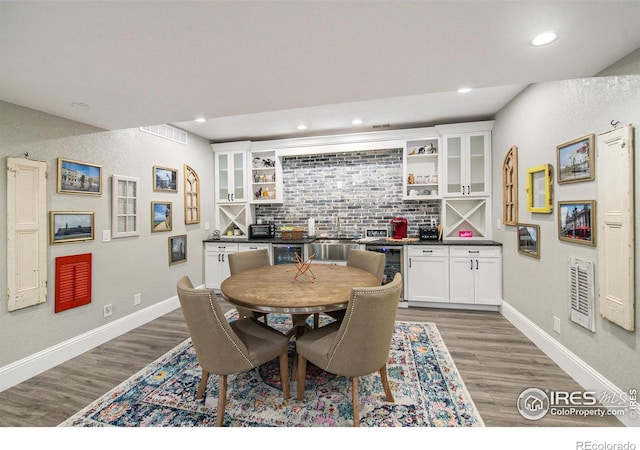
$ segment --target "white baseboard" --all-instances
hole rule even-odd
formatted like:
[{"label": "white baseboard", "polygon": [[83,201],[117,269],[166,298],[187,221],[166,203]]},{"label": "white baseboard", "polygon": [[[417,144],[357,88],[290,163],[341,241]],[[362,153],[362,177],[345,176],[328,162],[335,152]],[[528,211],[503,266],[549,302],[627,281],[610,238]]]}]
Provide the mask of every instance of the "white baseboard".
[{"label": "white baseboard", "polygon": [[[619,398],[626,398],[629,394],[623,391],[552,337],[508,303],[503,300],[501,308],[501,314],[537,346],[587,391],[606,392]],[[635,417],[628,413],[623,416],[615,416],[626,426],[640,427],[640,407],[636,407]]]},{"label": "white baseboard", "polygon": [[124,317],[65,341],[0,368],[0,392],[12,387],[104,343],[174,310],[180,306],[178,297],[174,296]]}]

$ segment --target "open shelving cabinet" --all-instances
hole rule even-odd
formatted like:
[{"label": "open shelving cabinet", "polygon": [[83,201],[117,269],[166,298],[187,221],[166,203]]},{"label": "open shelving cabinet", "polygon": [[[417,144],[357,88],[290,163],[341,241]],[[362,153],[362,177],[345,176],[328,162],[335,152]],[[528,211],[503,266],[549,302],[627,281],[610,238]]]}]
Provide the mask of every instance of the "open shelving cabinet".
[{"label": "open shelving cabinet", "polygon": [[403,200],[416,200],[440,198],[440,174],[441,170],[440,153],[440,139],[436,137],[412,140],[405,143],[403,158]]},{"label": "open shelving cabinet", "polygon": [[[217,229],[219,229],[224,237],[248,237],[248,228],[251,221],[251,210],[249,204],[245,203],[246,204],[227,204],[219,205],[217,209]],[[240,232],[240,235],[233,235],[233,231],[237,228]],[[226,234],[231,231],[232,235]]]},{"label": "open shelving cabinet", "polygon": [[475,199],[445,199],[443,207],[444,239],[454,239],[467,240],[490,239],[489,216],[490,207],[488,198],[477,198]]}]

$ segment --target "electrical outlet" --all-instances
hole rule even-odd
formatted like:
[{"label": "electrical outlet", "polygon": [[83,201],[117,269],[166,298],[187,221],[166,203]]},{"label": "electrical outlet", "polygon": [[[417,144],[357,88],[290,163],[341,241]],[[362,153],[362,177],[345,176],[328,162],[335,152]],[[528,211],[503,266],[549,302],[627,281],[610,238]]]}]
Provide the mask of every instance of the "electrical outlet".
[{"label": "electrical outlet", "polygon": [[139,293],[134,295],[134,306],[140,305],[141,303],[141,294]]},{"label": "electrical outlet", "polygon": [[554,317],[554,323],[553,327],[555,332],[559,334],[560,334],[561,322],[559,317],[555,316]]},{"label": "electrical outlet", "polygon": [[108,317],[112,315],[112,304],[108,304],[103,307],[104,317]]},{"label": "electrical outlet", "polygon": [[207,232],[210,228],[210,224],[207,220],[205,223],[205,229]]}]

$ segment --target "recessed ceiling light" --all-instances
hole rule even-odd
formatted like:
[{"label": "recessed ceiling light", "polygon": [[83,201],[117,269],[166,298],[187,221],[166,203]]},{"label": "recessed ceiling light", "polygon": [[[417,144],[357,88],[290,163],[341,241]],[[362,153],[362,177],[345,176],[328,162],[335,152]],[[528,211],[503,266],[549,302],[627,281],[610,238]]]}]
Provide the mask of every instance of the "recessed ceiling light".
[{"label": "recessed ceiling light", "polygon": [[303,124],[301,124],[297,126],[297,129],[300,130],[306,130],[307,128],[307,126]]},{"label": "recessed ceiling light", "polygon": [[195,119],[195,122],[200,123],[204,123],[208,120],[206,118],[200,117]]},{"label": "recessed ceiling light", "polygon": [[351,121],[353,125],[358,125],[362,124],[363,121],[360,119],[355,119]]},{"label": "recessed ceiling light", "polygon": [[468,93],[472,91],[473,89],[469,87],[464,87],[457,90],[458,93]]},{"label": "recessed ceiling light", "polygon": [[531,46],[543,46],[551,43],[557,39],[557,33],[549,31],[540,34],[530,41]]},{"label": "recessed ceiling light", "polygon": [[81,102],[75,102],[71,103],[71,106],[77,109],[88,110],[91,108],[89,104]]}]

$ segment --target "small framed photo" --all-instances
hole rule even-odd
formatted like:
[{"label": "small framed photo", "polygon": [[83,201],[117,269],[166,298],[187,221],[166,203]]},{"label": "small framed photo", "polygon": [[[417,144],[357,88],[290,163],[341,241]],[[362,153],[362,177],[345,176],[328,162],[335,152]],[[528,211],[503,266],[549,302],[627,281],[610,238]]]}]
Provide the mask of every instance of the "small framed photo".
[{"label": "small framed photo", "polygon": [[76,161],[58,158],[58,166],[57,189],[57,193],[92,195],[100,196],[102,193],[102,166]]},{"label": "small framed photo", "polygon": [[169,265],[179,264],[187,261],[187,234],[184,235],[172,236],[168,238]]},{"label": "small framed photo", "polygon": [[518,232],[518,252],[524,255],[534,257],[540,259],[540,230],[539,225],[527,224],[517,224]]},{"label": "small framed photo", "polygon": [[558,184],[562,184],[575,182],[595,180],[595,169],[594,156],[595,152],[594,145],[594,134],[590,134],[557,146],[557,154]]},{"label": "small framed photo", "polygon": [[94,212],[66,212],[50,211],[49,223],[50,225],[50,244],[65,243],[79,241],[89,241],[94,240]]},{"label": "small framed photo", "polygon": [[172,202],[151,202],[151,232],[157,232],[172,231]]},{"label": "small framed photo", "polygon": [[596,206],[594,200],[585,200],[581,201],[558,201],[558,236],[560,240],[592,246],[596,246],[596,226],[595,222]]},{"label": "small framed photo", "polygon": [[153,166],[153,177],[154,181],[153,188],[154,191],[171,192],[177,192],[177,180],[178,174],[177,169],[165,168],[166,167]]}]

